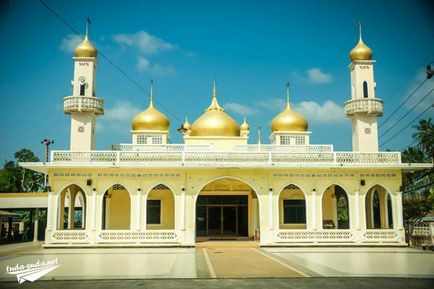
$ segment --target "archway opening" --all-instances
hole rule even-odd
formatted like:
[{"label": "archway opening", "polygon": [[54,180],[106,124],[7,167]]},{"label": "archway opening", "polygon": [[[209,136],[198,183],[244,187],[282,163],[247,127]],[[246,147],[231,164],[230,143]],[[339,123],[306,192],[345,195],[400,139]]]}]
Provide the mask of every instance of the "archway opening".
[{"label": "archway opening", "polygon": [[64,188],[61,192],[59,196],[59,203],[57,217],[57,227],[59,230],[68,229],[85,229],[86,225],[85,223],[86,215],[86,196],[83,191],[78,185],[73,184]]},{"label": "archway opening", "polygon": [[108,189],[105,193],[103,199],[102,222],[102,230],[130,230],[130,208],[131,204],[130,199],[130,195],[126,188],[119,184],[115,184]]},{"label": "archway opening", "polygon": [[280,193],[279,200],[279,229],[306,229],[306,204],[305,195],[301,189],[297,185],[290,184],[285,187]]},{"label": "archway opening", "polygon": [[222,178],[211,182],[204,186],[197,197],[196,204],[196,236],[198,241],[202,240],[217,239],[238,239],[258,237],[259,227],[259,204],[257,196],[252,187],[244,182],[231,178]]},{"label": "archway opening", "polygon": [[322,198],[322,209],[323,229],[350,229],[350,220],[349,203],[348,196],[346,192],[341,186],[337,185],[330,185],[324,192]]},{"label": "archway opening", "polygon": [[146,203],[146,230],[161,230],[174,229],[175,219],[175,207],[174,203],[175,203],[173,192],[167,186],[163,184],[159,184],[152,188],[152,190],[148,193]]},{"label": "archway opening", "polygon": [[391,197],[384,187],[376,185],[370,189],[366,195],[366,200],[365,198],[366,206],[366,223],[367,229],[393,229],[393,218]]}]

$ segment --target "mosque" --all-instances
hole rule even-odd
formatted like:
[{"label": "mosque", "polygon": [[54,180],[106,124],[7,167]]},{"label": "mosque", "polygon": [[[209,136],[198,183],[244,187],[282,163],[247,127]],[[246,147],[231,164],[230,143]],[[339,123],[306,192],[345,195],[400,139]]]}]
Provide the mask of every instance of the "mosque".
[{"label": "mosque", "polygon": [[184,144],[169,144],[170,120],[154,105],[154,94],[151,88],[149,106],[131,120],[131,144],[112,145],[111,150],[95,150],[95,137],[96,118],[104,115],[104,100],[96,95],[97,49],[91,44],[87,32],[83,42],[76,47],[74,60],[73,94],[64,98],[64,111],[71,119],[69,150],[52,151],[50,162],[20,163],[23,167],[49,175],[47,224],[45,238],[45,247],[68,246],[194,246],[198,242],[206,240],[257,240],[261,246],[405,246],[401,187],[403,171],[423,169],[427,165],[401,163],[401,152],[379,152],[377,120],[383,113],[383,101],[375,96],[373,51],[363,42],[360,32],[359,41],[350,53],[351,98],[345,102],[345,113],[352,123],[352,151],[334,151],[333,145],[311,145],[307,119],[291,108],[288,85],[286,108],[270,121],[271,132],[269,144],[252,144],[248,142],[250,128],[246,120],[240,125],[219,105],[215,82],[209,107],[191,124],[186,120],[178,131],[183,134]]}]

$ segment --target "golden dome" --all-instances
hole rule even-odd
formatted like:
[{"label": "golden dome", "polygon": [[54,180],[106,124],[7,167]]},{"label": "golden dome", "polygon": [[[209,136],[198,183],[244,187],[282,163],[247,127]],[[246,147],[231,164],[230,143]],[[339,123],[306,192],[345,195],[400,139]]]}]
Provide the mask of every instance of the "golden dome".
[{"label": "golden dome", "polygon": [[97,57],[97,50],[91,43],[88,38],[88,37],[87,33],[83,41],[76,47],[75,52],[75,57]]},{"label": "golden dome", "polygon": [[357,45],[352,49],[349,56],[350,56],[351,61],[362,60],[371,60],[373,55],[373,51],[363,42],[362,37],[361,29],[361,25],[359,22],[359,41]]},{"label": "golden dome", "polygon": [[188,131],[191,130],[191,125],[188,121],[188,120],[187,116],[186,119],[182,126],[183,126],[184,129]]},{"label": "golden dome", "polygon": [[284,111],[283,111],[272,120],[271,125],[271,132],[278,131],[307,131],[308,127],[308,123],[304,117],[300,114],[292,110],[290,106],[289,95],[289,83],[287,83],[287,105]]},{"label": "golden dome", "polygon": [[151,86],[151,94],[149,107],[135,116],[132,121],[132,130],[136,130],[159,131],[169,131],[170,123],[167,117],[159,111],[154,107],[153,98],[153,94],[152,83]]},{"label": "golden dome", "polygon": [[215,81],[214,83],[213,97],[211,104],[205,111],[191,126],[191,136],[226,136],[231,137],[235,136],[240,137],[240,128],[236,122],[227,114],[225,113],[223,108],[219,105],[217,99],[216,94]]},{"label": "golden dome", "polygon": [[246,118],[244,118],[244,122],[241,124],[240,129],[242,131],[249,131],[250,128],[248,123],[246,122]]}]

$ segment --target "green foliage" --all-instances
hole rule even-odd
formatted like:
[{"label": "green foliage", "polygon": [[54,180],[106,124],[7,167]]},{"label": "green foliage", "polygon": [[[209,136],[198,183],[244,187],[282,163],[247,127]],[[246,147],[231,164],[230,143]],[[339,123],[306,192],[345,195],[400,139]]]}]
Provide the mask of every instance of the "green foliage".
[{"label": "green foliage", "polygon": [[[426,170],[405,173],[403,176],[403,206],[404,220],[409,221],[418,221],[433,211],[434,205],[434,169]],[[415,163],[432,162],[434,155],[434,125],[432,124],[431,117],[427,120],[420,120],[419,124],[414,126],[417,131],[413,134],[413,138],[418,142],[415,146],[406,148],[402,153],[402,161],[408,163]]]},{"label": "green foliage", "polygon": [[0,192],[35,192],[43,190],[44,176],[39,173],[24,169],[17,164],[20,162],[38,162],[39,160],[35,154],[31,151],[27,149],[21,149],[14,154],[16,161],[6,161],[4,165],[3,169],[0,170]]}]

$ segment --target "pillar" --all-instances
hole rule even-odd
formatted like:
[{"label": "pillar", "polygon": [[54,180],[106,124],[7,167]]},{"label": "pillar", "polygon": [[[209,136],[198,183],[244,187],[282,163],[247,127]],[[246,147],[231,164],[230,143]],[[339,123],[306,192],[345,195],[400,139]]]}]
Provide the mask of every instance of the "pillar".
[{"label": "pillar", "polygon": [[181,211],[180,209],[181,217],[181,230],[185,230],[185,208],[186,204],[185,199],[185,189],[183,186],[181,193]]},{"label": "pillar", "polygon": [[39,221],[39,208],[36,208],[35,210],[34,227],[34,231],[33,242],[37,242],[38,241],[38,237]]},{"label": "pillar", "polygon": [[136,196],[136,230],[139,231],[140,231],[141,227],[141,191],[140,187],[137,191]]},{"label": "pillar", "polygon": [[90,214],[92,219],[91,224],[91,230],[95,231],[96,230],[97,218],[97,193],[95,188],[94,187],[92,194],[92,207],[91,214]]}]

